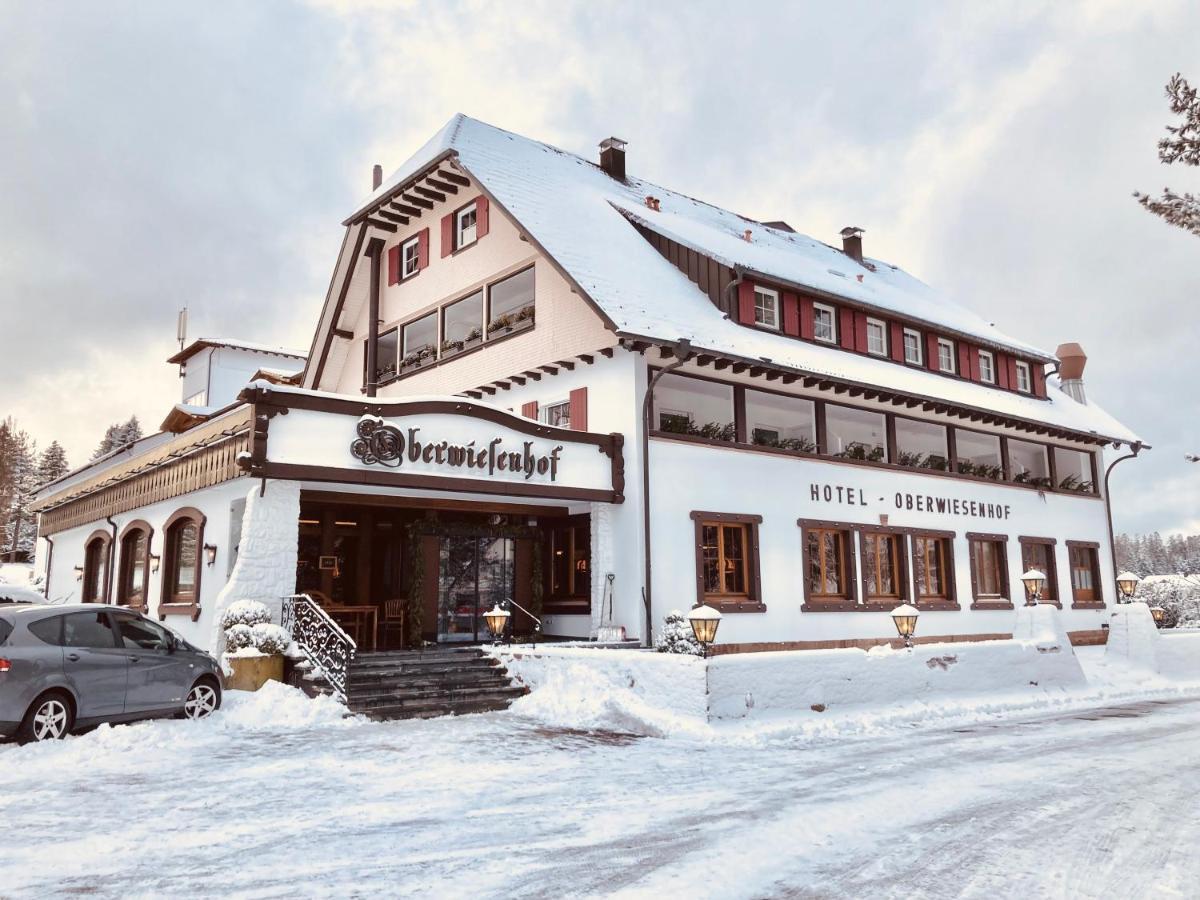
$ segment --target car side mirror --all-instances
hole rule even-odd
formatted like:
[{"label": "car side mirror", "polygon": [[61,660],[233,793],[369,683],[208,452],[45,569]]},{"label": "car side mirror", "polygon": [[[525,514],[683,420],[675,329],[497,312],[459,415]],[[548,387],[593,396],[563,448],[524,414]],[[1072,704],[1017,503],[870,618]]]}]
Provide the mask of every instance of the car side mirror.
[{"label": "car side mirror", "polygon": [[173,635],[169,635],[167,641],[167,645],[166,649],[169,654],[175,653],[179,646],[179,639]]}]

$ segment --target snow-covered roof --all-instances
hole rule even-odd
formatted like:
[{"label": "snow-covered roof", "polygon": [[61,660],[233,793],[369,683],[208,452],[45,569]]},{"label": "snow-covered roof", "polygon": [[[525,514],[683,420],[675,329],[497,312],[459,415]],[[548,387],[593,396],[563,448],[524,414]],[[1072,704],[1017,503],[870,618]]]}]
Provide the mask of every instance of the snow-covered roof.
[{"label": "snow-covered roof", "polygon": [[[698,349],[739,356],[869,385],[876,385],[1125,442],[1139,438],[1094,404],[1082,405],[1055,389],[1047,401],[744,327],[729,320],[677,268],[662,257],[629,222],[630,218],[719,261],[791,284],[841,296],[865,306],[931,323],[942,329],[1048,361],[1052,355],[1005,334],[983,318],[888,262],[872,260],[869,268],[816,239],[763,224],[631,176],[621,183],[584,158],[458,114],[379,187],[356,212],[356,217],[450,154],[530,235],[598,307],[619,334],[662,341],[686,338]],[[647,194],[660,200],[657,212],[644,205]]]},{"label": "snow-covered roof", "polygon": [[176,364],[184,362],[192,356],[206,348],[215,347],[222,347],[295,358],[302,362],[307,359],[307,350],[300,350],[225,338],[206,338],[202,337],[194,341],[166,361],[171,364]]}]

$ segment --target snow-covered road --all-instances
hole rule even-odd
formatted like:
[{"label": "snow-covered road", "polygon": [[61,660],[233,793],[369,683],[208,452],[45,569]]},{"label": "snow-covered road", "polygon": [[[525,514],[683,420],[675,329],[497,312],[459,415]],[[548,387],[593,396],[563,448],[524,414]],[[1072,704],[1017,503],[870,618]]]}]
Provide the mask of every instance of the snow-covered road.
[{"label": "snow-covered road", "polygon": [[1196,896],[1200,865],[1200,700],[1157,701],[1093,711],[991,720],[985,725],[896,729],[866,738],[826,740],[720,738],[702,741],[578,733],[548,728],[510,713],[431,721],[378,724],[339,719],[323,706],[285,695],[281,691],[265,724],[260,701],[240,700],[211,721],[150,723],[100,730],[53,746],[0,746],[0,898],[84,892],[100,896],[581,896],[620,893],[636,896],[1139,897]]}]

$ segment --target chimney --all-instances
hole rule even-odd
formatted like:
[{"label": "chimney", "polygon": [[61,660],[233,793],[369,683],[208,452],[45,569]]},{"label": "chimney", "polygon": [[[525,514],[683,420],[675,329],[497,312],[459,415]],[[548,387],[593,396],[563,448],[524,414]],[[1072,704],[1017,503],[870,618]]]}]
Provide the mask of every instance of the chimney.
[{"label": "chimney", "polygon": [[382,185],[383,175],[382,166],[379,164],[375,164],[372,173],[372,191],[376,190]]},{"label": "chimney", "polygon": [[600,167],[607,174],[617,180],[624,181],[626,177],[625,160],[625,152],[626,142],[614,137],[610,137],[600,142]]},{"label": "chimney", "polygon": [[1087,403],[1082,376],[1088,358],[1079,343],[1064,343],[1058,347],[1055,354],[1059,361],[1059,378],[1062,391],[1083,405]]},{"label": "chimney", "polygon": [[861,236],[863,229],[856,226],[847,226],[842,229],[840,233],[843,241],[843,252],[848,256],[860,264],[863,262],[862,241]]}]

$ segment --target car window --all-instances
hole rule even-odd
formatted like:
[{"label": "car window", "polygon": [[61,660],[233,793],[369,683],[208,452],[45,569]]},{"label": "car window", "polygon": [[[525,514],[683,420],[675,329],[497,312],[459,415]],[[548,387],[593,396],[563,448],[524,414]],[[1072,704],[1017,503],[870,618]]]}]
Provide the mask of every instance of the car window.
[{"label": "car window", "polygon": [[47,644],[62,645],[62,624],[63,616],[51,616],[28,624],[28,631]]},{"label": "car window", "polygon": [[63,617],[63,645],[68,647],[87,648],[115,648],[117,644],[107,616],[103,612],[71,614]]},{"label": "car window", "polygon": [[0,647],[4,644],[13,629],[13,625],[9,622],[3,619],[0,619]]},{"label": "car window", "polygon": [[117,616],[118,627],[124,648],[133,649],[164,650],[170,646],[169,634],[165,628],[145,620],[129,616]]}]

